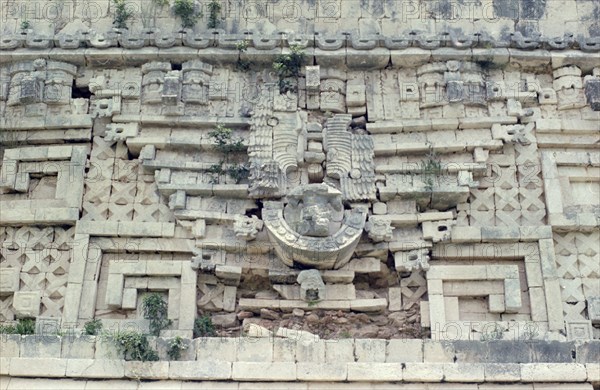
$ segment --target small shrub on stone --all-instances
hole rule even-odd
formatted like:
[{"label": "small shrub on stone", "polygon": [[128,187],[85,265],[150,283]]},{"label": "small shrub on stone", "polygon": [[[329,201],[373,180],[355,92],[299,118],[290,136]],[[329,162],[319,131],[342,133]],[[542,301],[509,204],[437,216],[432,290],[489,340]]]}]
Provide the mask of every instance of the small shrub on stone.
[{"label": "small shrub on stone", "polygon": [[167,351],[170,360],[178,360],[181,356],[181,352],[187,348],[183,340],[179,335],[169,342],[169,347]]},{"label": "small shrub on stone", "polygon": [[123,28],[121,29],[127,28],[127,21],[133,17],[133,12],[127,9],[125,0],[113,0],[115,7],[115,12],[113,24],[118,28]]},{"label": "small shrub on stone", "polygon": [[159,360],[157,352],[150,347],[147,336],[137,332],[129,331],[116,334],[113,339],[116,347],[123,355],[125,360],[130,361],[155,361]]},{"label": "small shrub on stone", "polygon": [[221,5],[219,1],[217,0],[212,0],[208,5],[209,16],[208,27],[212,29],[216,28],[220,25],[221,21],[219,17],[221,10]]},{"label": "small shrub on stone", "polygon": [[181,19],[183,28],[193,28],[195,25],[198,18],[202,17],[202,13],[196,11],[194,1],[192,0],[175,0],[173,7],[173,13]]},{"label": "small shrub on stone", "polygon": [[216,129],[210,132],[209,135],[213,139],[216,144],[216,149],[225,156],[218,164],[213,164],[207,172],[218,176],[213,180],[215,183],[220,175],[227,174],[238,183],[249,177],[249,169],[247,165],[243,164],[231,164],[224,168],[225,164],[229,164],[229,160],[232,153],[236,153],[244,151],[245,149],[242,139],[234,139],[232,135],[232,129],[224,127],[223,125],[219,124]]},{"label": "small shrub on stone", "polygon": [[143,301],[143,307],[144,317],[150,321],[149,328],[150,326],[150,333],[155,336],[160,336],[160,331],[171,325],[172,321],[168,319],[168,311],[167,304],[159,293],[153,293],[146,296]]},{"label": "small shrub on stone", "polygon": [[194,338],[201,337],[211,337],[216,336],[216,332],[215,327],[211,319],[207,314],[195,320],[194,326],[193,330]]},{"label": "small shrub on stone", "polygon": [[98,335],[103,326],[101,320],[99,319],[95,319],[89,321],[84,324],[84,331],[86,335]]},{"label": "small shrub on stone", "polygon": [[16,334],[27,335],[34,334],[35,332],[35,319],[29,318],[25,318],[27,319],[19,319],[15,327],[15,332]]},{"label": "small shrub on stone", "polygon": [[291,77],[296,78],[300,76],[300,71],[304,62],[305,55],[299,46],[290,46],[290,54],[282,54],[277,56],[273,64],[273,68],[279,77],[279,85],[280,93],[285,93],[293,89],[292,84],[285,78]]},{"label": "small shrub on stone", "polygon": [[241,58],[241,54],[247,51],[248,47],[248,43],[245,41],[241,41],[236,44],[236,47],[240,55],[240,58],[238,58],[236,66],[237,70],[242,71],[242,72],[249,71],[251,67],[251,65],[250,61]]}]

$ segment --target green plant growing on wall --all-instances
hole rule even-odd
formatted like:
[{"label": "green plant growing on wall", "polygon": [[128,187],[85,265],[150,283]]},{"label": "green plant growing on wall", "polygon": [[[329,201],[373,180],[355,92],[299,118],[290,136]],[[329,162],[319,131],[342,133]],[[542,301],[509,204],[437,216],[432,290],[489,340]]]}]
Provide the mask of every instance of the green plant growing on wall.
[{"label": "green plant growing on wall", "polygon": [[201,337],[212,337],[216,336],[216,332],[215,327],[209,315],[205,315],[196,319],[194,323],[193,334],[194,338]]},{"label": "green plant growing on wall", "polygon": [[30,318],[27,318],[23,319],[19,319],[15,327],[15,332],[16,334],[27,335],[34,334],[35,332],[35,319]]},{"label": "green plant growing on wall", "polygon": [[0,334],[10,334],[29,335],[35,333],[35,320],[30,318],[23,319],[19,319],[16,324],[0,325]]},{"label": "green plant growing on wall", "polygon": [[86,335],[98,335],[103,327],[102,323],[100,319],[96,319],[88,321],[84,325],[84,331]]},{"label": "green plant growing on wall", "polygon": [[123,354],[125,360],[130,361],[155,361],[159,360],[158,353],[153,349],[151,347],[148,340],[147,335],[133,331],[127,331],[118,333],[112,337],[113,342],[119,352]]},{"label": "green plant growing on wall", "polygon": [[300,72],[305,59],[305,55],[300,46],[294,45],[290,47],[290,54],[281,54],[277,56],[273,64],[273,68],[277,74],[279,79],[279,85],[280,93],[285,93],[293,89],[291,83],[285,79],[290,77],[297,78],[300,76]]},{"label": "green plant growing on wall", "polygon": [[186,349],[187,349],[187,347],[184,342],[184,340],[179,336],[177,336],[169,342],[168,347],[167,353],[169,357],[170,360],[178,360],[181,356],[181,352]]},{"label": "green plant growing on wall", "polygon": [[442,169],[441,162],[436,152],[431,149],[427,155],[426,159],[421,162],[421,172],[423,181],[425,184],[425,188],[427,192],[432,193],[435,185],[439,180],[442,173]]},{"label": "green plant growing on wall", "polygon": [[115,13],[113,23],[117,28],[123,29],[127,28],[127,21],[133,17],[133,13],[131,10],[127,9],[125,0],[113,0],[115,7]]},{"label": "green plant growing on wall", "polygon": [[164,6],[168,6],[170,4],[169,0],[152,0],[154,4],[155,4],[162,7]]},{"label": "green plant growing on wall", "polygon": [[249,70],[250,70],[251,65],[250,61],[241,58],[241,54],[246,52],[248,48],[248,42],[244,40],[244,41],[237,42],[236,47],[239,53],[239,56],[236,64],[236,68],[240,71],[245,72]]},{"label": "green plant growing on wall", "polygon": [[208,28],[212,29],[216,28],[220,25],[221,21],[219,18],[220,14],[222,8],[219,0],[212,0],[208,5],[209,16],[208,27]]},{"label": "green plant growing on wall", "polygon": [[168,314],[167,304],[159,293],[152,293],[144,297],[143,306],[144,317],[150,321],[149,327],[151,335],[160,336],[160,331],[171,325],[172,321],[167,318]]},{"label": "green plant growing on wall", "polygon": [[30,28],[31,26],[30,22],[27,20],[22,20],[20,26],[21,30],[25,30]]},{"label": "green plant growing on wall", "polygon": [[182,20],[182,28],[192,28],[195,26],[197,19],[202,17],[202,13],[196,11],[195,7],[194,0],[175,0],[173,7],[173,13]]},{"label": "green plant growing on wall", "polygon": [[230,157],[236,153],[243,152],[245,149],[242,139],[234,139],[232,133],[232,129],[224,127],[222,124],[218,124],[216,129],[210,132],[209,136],[214,140],[216,149],[225,157],[217,164],[213,164],[208,171],[208,172],[217,176],[225,174],[229,175],[237,183],[245,179],[249,176],[249,168],[244,164],[230,164]]}]

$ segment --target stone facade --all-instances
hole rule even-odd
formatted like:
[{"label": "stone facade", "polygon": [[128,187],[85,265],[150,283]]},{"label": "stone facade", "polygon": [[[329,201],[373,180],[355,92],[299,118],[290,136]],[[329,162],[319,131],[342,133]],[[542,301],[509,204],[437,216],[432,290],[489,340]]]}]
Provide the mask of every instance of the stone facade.
[{"label": "stone facade", "polygon": [[[295,2],[302,15],[288,20],[279,1],[256,10],[262,22],[254,21],[241,1],[220,2],[219,29],[207,29],[205,19],[198,19],[194,28],[181,29],[171,7],[150,1],[131,1],[127,28],[112,28],[119,2],[95,2],[95,21],[83,16],[80,0],[49,24],[25,3],[20,8],[7,4],[0,60],[0,319],[4,326],[29,317],[36,319],[36,337],[5,336],[0,374],[9,376],[8,389],[22,376],[173,380],[411,382],[454,382],[482,390],[490,383],[513,382],[515,389],[535,388],[541,382],[572,382],[575,390],[600,383],[596,358],[584,358],[600,336],[600,66],[597,59],[600,48],[597,4],[575,1],[558,24],[556,4],[530,6],[521,1],[494,7],[497,24],[432,23],[441,18],[448,22],[447,7],[429,9],[405,24],[399,23],[415,11],[402,3],[370,1]],[[105,356],[95,340],[76,349],[54,334],[80,335],[87,321],[101,320],[107,330],[120,332],[132,328],[146,334],[153,323],[143,313],[142,302],[149,292],[159,293],[166,303],[169,324],[159,335],[164,338],[181,337],[199,353],[187,359],[142,363]],[[196,322],[209,316],[221,338],[208,359],[200,354],[198,338],[191,341]],[[544,357],[499,361],[502,352]],[[526,21],[507,13],[513,5],[521,12],[534,13]],[[519,350],[518,341],[543,352]],[[152,339],[159,350],[167,341]]]}]

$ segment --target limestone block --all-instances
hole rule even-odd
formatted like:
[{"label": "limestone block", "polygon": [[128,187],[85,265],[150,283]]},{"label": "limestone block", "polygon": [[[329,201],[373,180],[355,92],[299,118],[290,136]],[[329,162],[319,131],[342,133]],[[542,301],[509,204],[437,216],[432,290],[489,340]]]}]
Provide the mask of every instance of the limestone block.
[{"label": "limestone block", "polygon": [[366,312],[374,312],[381,311],[386,309],[388,305],[387,299],[383,298],[378,298],[376,299],[357,299],[350,301],[350,306],[351,310],[355,311]]},{"label": "limestone block", "polygon": [[67,369],[67,364],[70,360],[54,358],[13,358],[10,363],[9,374],[10,376],[19,377],[64,377]]},{"label": "limestone block", "polygon": [[296,365],[292,362],[233,362],[232,379],[238,381],[296,381]]},{"label": "limestone block", "polygon": [[338,339],[336,340],[329,340],[325,345],[325,359],[327,363],[336,363],[353,362],[355,361],[354,348],[354,339]]},{"label": "limestone block", "polygon": [[320,66],[318,65],[316,66],[306,66],[305,69],[306,88],[308,92],[316,93],[320,91],[320,83],[321,85],[320,76]]},{"label": "limestone block", "polygon": [[109,359],[66,359],[66,375],[70,377],[93,378],[123,378],[125,371],[124,365],[125,361],[123,360]]},{"label": "limestone block", "polygon": [[315,341],[306,340],[302,339],[297,341],[296,348],[296,358],[297,362],[311,362],[316,364],[325,362],[325,342],[321,340]]},{"label": "limestone block", "polygon": [[382,382],[387,381],[402,381],[402,363],[348,363],[348,381]]},{"label": "limestone block", "polygon": [[272,338],[273,348],[273,362],[296,362],[296,340],[290,339]]},{"label": "limestone block", "polygon": [[244,362],[271,362],[273,359],[273,348],[272,341],[267,338],[242,338],[237,347],[237,361]]},{"label": "limestone block", "polygon": [[237,348],[240,340],[236,338],[231,338],[225,337],[223,338],[198,338],[194,340],[196,353],[196,357],[197,361],[219,361],[232,362],[237,360]]},{"label": "limestone block", "polygon": [[19,281],[20,283],[19,274],[19,268],[12,268],[2,267],[0,270],[0,296],[11,295],[19,290]]},{"label": "limestone block", "polygon": [[451,237],[451,241],[456,243],[475,242],[481,242],[482,236],[481,232],[481,228],[473,226],[456,226],[452,228]]},{"label": "limestone block", "polygon": [[212,361],[171,361],[169,367],[169,379],[184,380],[227,380],[231,379],[232,367],[232,362],[216,361]]},{"label": "limestone block", "polygon": [[438,363],[439,362],[454,362],[455,352],[453,344],[449,342],[445,341],[441,341],[425,340],[423,346],[423,361],[426,362]]},{"label": "limestone block", "polygon": [[521,378],[523,382],[584,382],[587,378],[587,372],[585,367],[583,364],[573,363],[566,364],[562,363],[529,363],[521,365]]},{"label": "limestone block", "polygon": [[13,309],[17,318],[26,318],[37,317],[40,312],[40,304],[41,300],[40,291],[19,291],[14,293],[13,300]]},{"label": "limestone block", "polygon": [[2,335],[1,341],[2,343],[2,351],[1,356],[8,358],[15,357],[19,357],[20,353],[20,346],[22,339],[22,335]]},{"label": "limestone block", "polygon": [[484,368],[484,374],[486,382],[519,382],[521,379],[520,368],[519,364],[504,363],[502,364],[483,364]]},{"label": "limestone block", "polygon": [[239,284],[240,278],[241,278],[242,268],[235,266],[217,265],[215,269],[215,274],[218,278],[223,279],[226,284],[231,284],[235,285]]},{"label": "limestone block", "polygon": [[314,334],[307,331],[292,329],[287,328],[283,327],[278,327],[275,336],[291,339],[298,341],[317,342],[321,339],[319,336]]},{"label": "limestone block", "polygon": [[566,325],[567,337],[568,340],[588,340],[593,338],[592,329],[592,322],[589,320],[582,320],[578,321],[566,321]]},{"label": "limestone block", "polygon": [[529,295],[531,311],[531,319],[536,322],[548,322],[548,317],[546,307],[546,299],[543,288],[539,287],[534,287],[530,285],[529,290]]},{"label": "limestone block", "polygon": [[392,287],[388,289],[388,297],[389,303],[388,310],[391,311],[398,311],[402,310],[402,289],[399,287]]},{"label": "limestone block", "polygon": [[443,379],[444,375],[444,364],[438,363],[406,363],[403,372],[403,380],[406,382],[439,382]]},{"label": "limestone block", "polygon": [[152,362],[126,361],[125,364],[125,370],[124,374],[126,378],[141,379],[151,379],[155,380],[160,379],[168,379],[169,369],[169,362],[166,361]]},{"label": "limestone block", "polygon": [[450,382],[484,382],[485,378],[484,373],[484,364],[473,364],[465,363],[461,364],[453,363],[443,364],[444,380]]},{"label": "limestone block", "polygon": [[68,359],[93,359],[95,354],[95,345],[96,337],[94,336],[82,335],[73,337],[69,336],[62,337],[61,352],[61,357]]},{"label": "limestone block", "polygon": [[366,92],[364,84],[359,85],[353,84],[348,84],[346,87],[346,103],[348,107],[361,107],[366,105]]},{"label": "limestone block", "polygon": [[356,361],[359,362],[386,362],[386,340],[376,339],[355,339],[355,348],[354,352]]},{"label": "limestone block", "polygon": [[297,380],[302,381],[345,381],[347,378],[347,363],[326,363],[304,362],[299,361],[296,366],[297,376]]},{"label": "limestone block", "polygon": [[388,340],[386,352],[386,362],[397,362],[401,363],[412,362],[423,362],[423,340],[417,339],[392,339]]},{"label": "limestone block", "polygon": [[505,301],[505,308],[506,312],[511,313],[517,312],[522,308],[522,303],[519,279],[504,279],[505,293],[504,297]]},{"label": "limestone block", "polygon": [[548,325],[550,330],[563,330],[564,326],[564,318],[561,301],[562,301],[560,284],[558,280],[544,280],[544,292],[546,297],[546,301],[548,318]]},{"label": "limestone block", "polygon": [[589,318],[592,322],[592,324],[599,324],[600,322],[600,296],[590,296],[592,297],[588,297],[587,301],[588,315]]},{"label": "limestone block", "polygon": [[423,238],[427,240],[431,240],[435,242],[445,241],[450,239],[450,233],[451,229],[452,221],[426,221],[422,223],[423,229]]},{"label": "limestone block", "polygon": [[502,313],[505,311],[504,298],[502,295],[498,294],[499,295],[489,295],[488,301],[489,309],[490,313]]},{"label": "limestone block", "polygon": [[9,377],[8,376],[10,371],[10,364],[11,358],[2,356],[1,358],[0,356],[0,389],[5,390],[7,389],[8,379],[4,379]]},{"label": "limestone block", "polygon": [[587,381],[593,383],[600,383],[600,363],[588,363],[586,364],[585,364],[588,376]]},{"label": "limestone block", "polygon": [[104,140],[108,142],[112,142],[123,141],[131,137],[137,137],[139,130],[139,123],[111,123],[106,126],[106,130]]}]

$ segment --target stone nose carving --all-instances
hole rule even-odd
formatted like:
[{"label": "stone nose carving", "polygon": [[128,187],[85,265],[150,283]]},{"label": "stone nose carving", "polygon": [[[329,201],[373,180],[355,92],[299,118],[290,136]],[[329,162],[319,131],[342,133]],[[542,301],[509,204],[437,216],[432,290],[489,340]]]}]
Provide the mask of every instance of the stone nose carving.
[{"label": "stone nose carving", "polygon": [[325,298],[325,285],[323,281],[319,271],[315,269],[310,270],[305,270],[300,272],[297,278],[297,282],[301,284],[301,298],[306,301],[316,301],[321,300]]},{"label": "stone nose carving", "polygon": [[284,210],[284,218],[296,232],[302,235],[313,237],[328,237],[337,231],[341,226],[341,220],[343,216],[343,206],[340,192],[324,184],[315,184],[300,188],[294,191],[289,195],[290,201]]},{"label": "stone nose carving", "polygon": [[321,269],[336,269],[345,265],[350,259],[365,227],[366,209],[360,208],[349,210],[344,210],[340,192],[325,184],[314,184],[295,189],[288,197],[288,204],[284,206],[283,202],[267,202],[263,211],[263,218],[269,239],[274,246],[279,258],[287,265],[292,267],[296,265],[309,266]]}]

